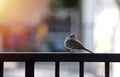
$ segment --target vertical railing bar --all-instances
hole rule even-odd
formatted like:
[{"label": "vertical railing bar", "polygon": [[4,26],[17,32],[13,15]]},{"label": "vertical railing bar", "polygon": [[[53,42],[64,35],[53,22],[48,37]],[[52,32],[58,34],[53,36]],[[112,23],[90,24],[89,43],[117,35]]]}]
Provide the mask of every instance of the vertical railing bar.
[{"label": "vertical railing bar", "polygon": [[2,61],[0,61],[0,77],[3,77],[4,69],[4,62]]},{"label": "vertical railing bar", "polygon": [[25,77],[34,77],[34,68],[35,70],[34,65],[34,61],[26,61],[25,64],[26,62],[25,67]]},{"label": "vertical railing bar", "polygon": [[59,73],[60,69],[58,68],[60,68],[60,64],[59,63],[61,62],[57,61],[55,63],[55,77],[59,77],[59,75],[60,71]]},{"label": "vertical railing bar", "polygon": [[79,63],[79,73],[80,71],[79,76],[80,77],[84,77],[84,63],[85,62],[81,61]]},{"label": "vertical railing bar", "polygon": [[109,77],[110,73],[110,71],[109,67],[109,65],[110,67],[109,62],[105,62],[105,77]]}]

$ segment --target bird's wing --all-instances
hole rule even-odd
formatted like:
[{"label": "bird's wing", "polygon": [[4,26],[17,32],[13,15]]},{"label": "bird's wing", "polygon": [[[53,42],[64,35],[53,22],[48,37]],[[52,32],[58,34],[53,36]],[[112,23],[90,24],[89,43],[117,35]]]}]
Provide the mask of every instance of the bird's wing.
[{"label": "bird's wing", "polygon": [[81,43],[74,39],[69,39],[65,42],[65,46],[70,49],[70,48],[73,49],[81,49],[82,47],[82,45],[80,44]]},{"label": "bird's wing", "polygon": [[77,39],[74,40],[77,42],[79,42],[83,47],[83,44]]}]

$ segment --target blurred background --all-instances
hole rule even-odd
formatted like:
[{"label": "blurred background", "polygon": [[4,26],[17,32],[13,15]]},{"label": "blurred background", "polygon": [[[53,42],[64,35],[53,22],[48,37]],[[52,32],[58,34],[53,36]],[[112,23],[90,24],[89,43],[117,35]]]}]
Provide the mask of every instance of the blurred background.
[{"label": "blurred background", "polygon": [[[120,30],[120,0],[0,0],[0,52],[69,52],[69,50],[64,47],[64,40],[69,34],[74,33],[78,36],[77,38],[82,42],[84,46],[96,53],[120,53],[120,34],[119,36]],[[5,62],[4,71],[5,69],[4,77],[24,77],[24,62],[18,62],[20,63],[12,62]],[[54,63],[38,62],[36,64],[35,77],[54,77]],[[103,77],[104,75],[104,64],[102,63],[85,63],[85,77]],[[75,63],[71,62],[65,62],[61,63],[61,77],[78,77],[79,70],[78,68],[78,64],[76,61]],[[111,66],[111,77],[120,77],[119,72],[120,64],[118,63],[112,63]]]}]

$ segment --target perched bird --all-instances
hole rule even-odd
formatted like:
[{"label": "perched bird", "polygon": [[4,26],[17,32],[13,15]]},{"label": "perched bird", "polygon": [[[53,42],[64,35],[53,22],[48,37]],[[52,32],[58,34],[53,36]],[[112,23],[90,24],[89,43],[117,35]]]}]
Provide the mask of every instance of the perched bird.
[{"label": "perched bird", "polygon": [[64,42],[65,47],[71,50],[72,53],[74,49],[80,49],[81,50],[82,49],[87,51],[91,53],[93,53],[93,52],[84,47],[78,39],[76,39],[76,35],[74,34],[72,34],[67,37],[66,38]]}]

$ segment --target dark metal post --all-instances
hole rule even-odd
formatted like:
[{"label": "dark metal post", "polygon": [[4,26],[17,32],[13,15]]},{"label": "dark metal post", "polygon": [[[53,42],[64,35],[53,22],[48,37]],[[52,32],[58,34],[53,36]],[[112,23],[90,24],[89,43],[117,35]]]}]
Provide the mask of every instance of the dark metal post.
[{"label": "dark metal post", "polygon": [[34,77],[34,61],[26,61],[25,73],[25,77]]},{"label": "dark metal post", "polygon": [[60,64],[59,66],[59,61],[56,61],[55,64],[55,77],[59,77],[60,75],[59,76],[60,71],[59,73],[60,69],[59,71]]},{"label": "dark metal post", "polygon": [[109,62],[105,62],[105,77],[109,77],[109,72],[110,74],[109,70],[110,72],[109,66]]},{"label": "dark metal post", "polygon": [[84,62],[82,61],[80,61],[80,63],[79,67],[80,71],[79,75],[80,77],[84,77]]},{"label": "dark metal post", "polygon": [[4,66],[4,62],[2,61],[0,61],[0,77],[3,77]]}]

